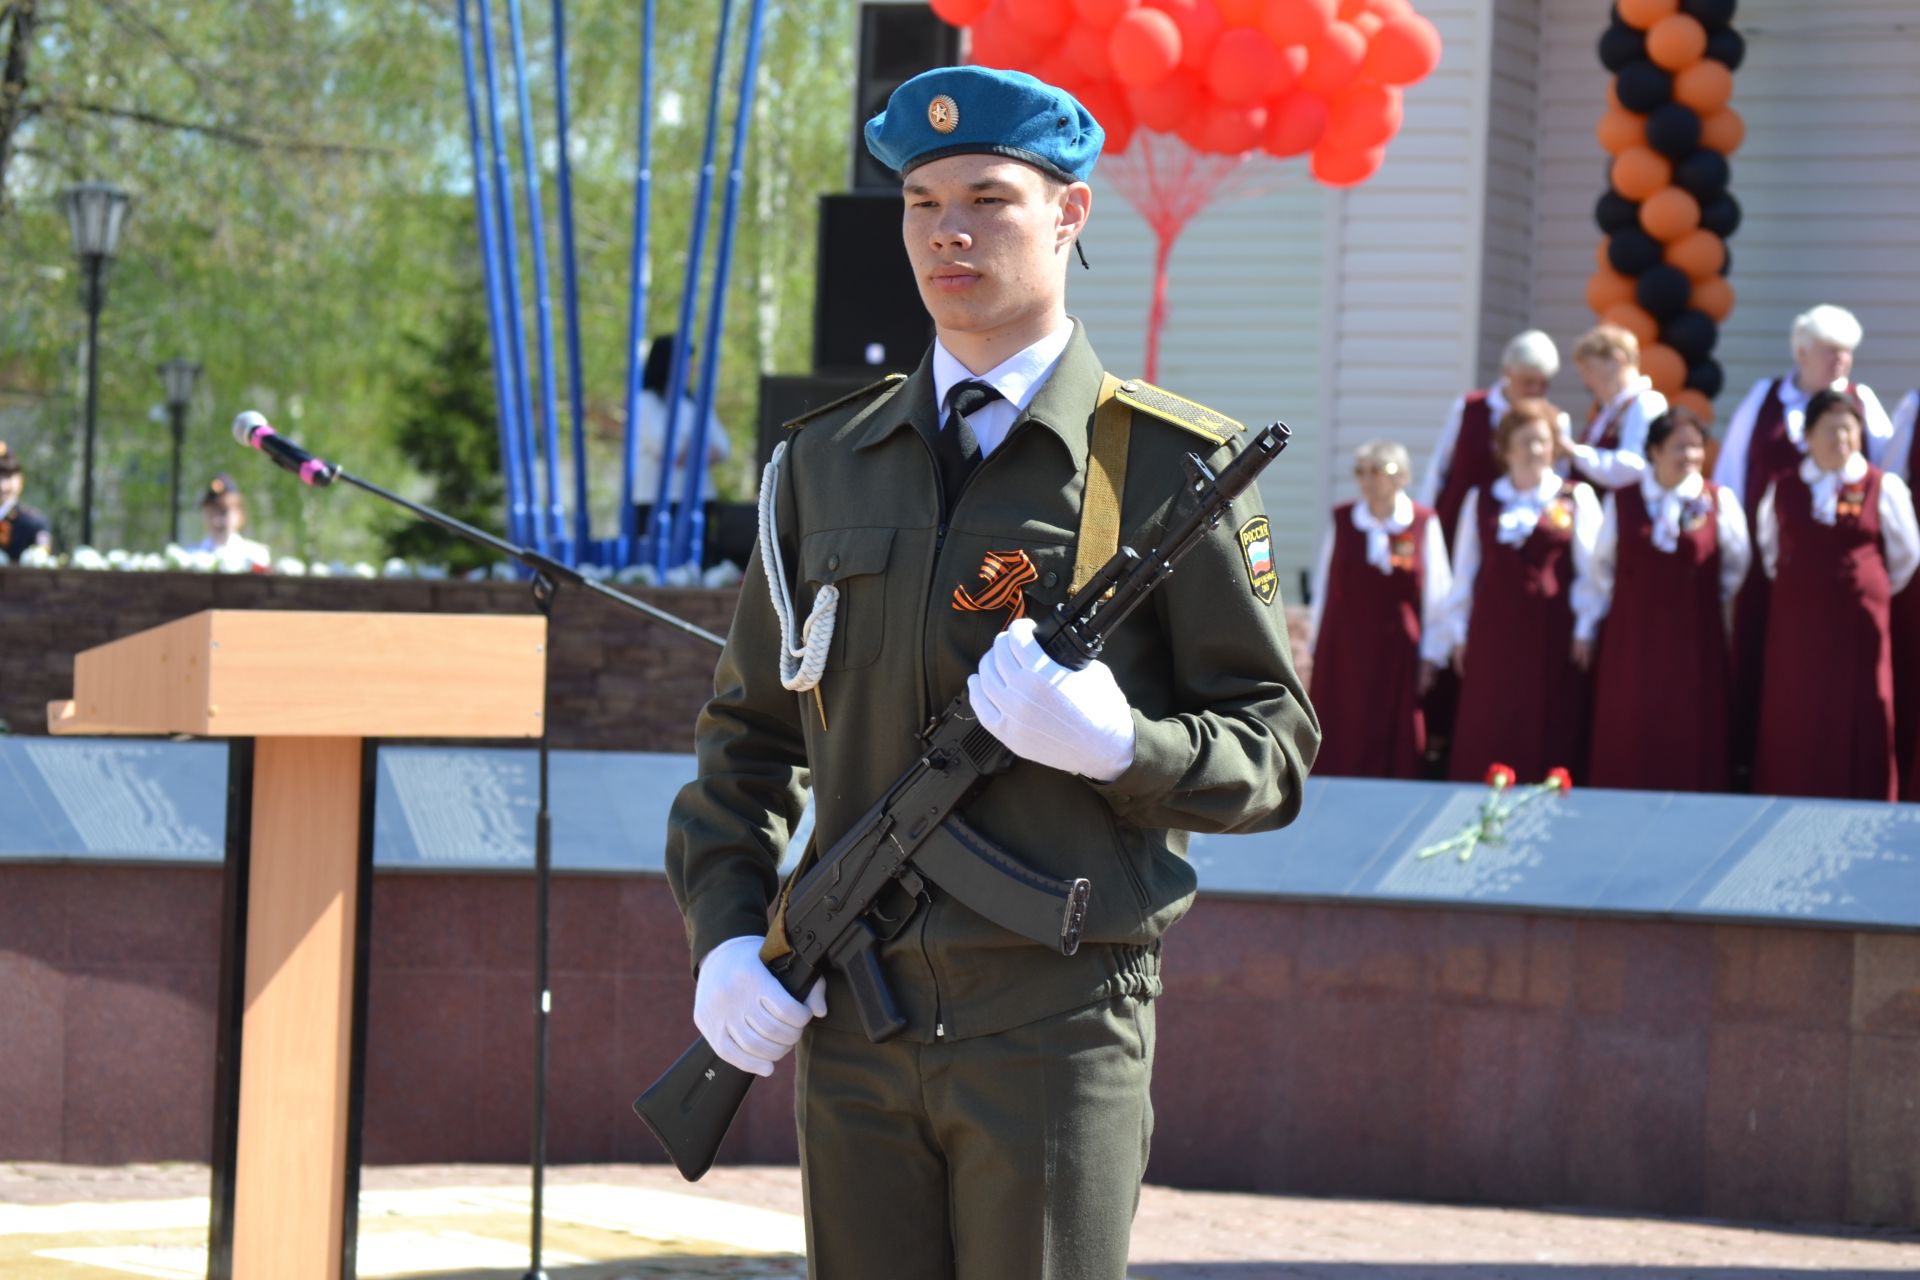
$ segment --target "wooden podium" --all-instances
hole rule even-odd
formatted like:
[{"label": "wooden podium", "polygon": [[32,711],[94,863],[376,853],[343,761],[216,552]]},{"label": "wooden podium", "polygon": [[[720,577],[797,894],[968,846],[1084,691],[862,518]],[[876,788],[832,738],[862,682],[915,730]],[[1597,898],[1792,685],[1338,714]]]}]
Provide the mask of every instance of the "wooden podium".
[{"label": "wooden podium", "polygon": [[540,617],[212,610],[203,612],[79,653],[75,659],[74,700],[49,705],[50,730],[56,734],[188,735],[231,739],[209,1253],[210,1280],[353,1280],[356,1230],[376,740],[397,738],[532,738],[543,728],[546,621]]}]

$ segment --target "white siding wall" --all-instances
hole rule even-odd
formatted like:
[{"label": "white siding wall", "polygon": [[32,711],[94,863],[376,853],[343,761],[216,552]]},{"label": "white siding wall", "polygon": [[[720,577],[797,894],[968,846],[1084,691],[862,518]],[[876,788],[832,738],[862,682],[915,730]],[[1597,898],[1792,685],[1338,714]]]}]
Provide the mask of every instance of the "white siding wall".
[{"label": "white siding wall", "polygon": [[[1452,400],[1478,379],[1483,268],[1489,227],[1486,197],[1487,121],[1492,90],[1487,72],[1493,29],[1493,0],[1425,0],[1417,7],[1440,29],[1445,49],[1436,73],[1406,94],[1406,126],[1389,146],[1386,164],[1368,183],[1334,197],[1334,227],[1328,255],[1328,416],[1334,424],[1321,507],[1351,495],[1346,464],[1355,446],[1375,437],[1407,444],[1421,474]],[[1519,283],[1510,278],[1513,264],[1503,261],[1497,271],[1503,308]],[[1504,224],[1517,215],[1511,201],[1495,211]]]},{"label": "white siding wall", "polygon": [[[1262,477],[1284,598],[1299,599],[1299,572],[1310,566],[1318,524],[1318,485],[1327,441],[1318,398],[1322,326],[1321,268],[1327,196],[1297,163],[1274,165],[1255,184],[1262,194],[1216,203],[1189,222],[1172,255],[1167,319],[1161,340],[1159,384],[1253,426],[1282,419],[1296,430],[1295,443]],[[1148,226],[1096,169],[1094,214],[1085,242],[1092,270],[1070,267],[1068,308],[1083,320],[1109,371],[1124,376],[1144,374],[1146,319],[1152,292],[1155,241]]]},{"label": "white siding wall", "polygon": [[[1735,75],[1733,104],[1748,124],[1746,144],[1732,159],[1732,192],[1744,208],[1745,222],[1730,242],[1736,303],[1716,355],[1727,369],[1727,389],[1715,405],[1724,416],[1754,380],[1780,372],[1789,362],[1787,333],[1794,314],[1819,301],[1853,308],[1867,329],[1855,371],[1891,402],[1920,380],[1920,72],[1920,4],[1913,0],[1743,0],[1735,22],[1749,43],[1746,61]],[[1607,21],[1607,6],[1594,0],[1540,0],[1543,11],[1535,239],[1537,315],[1556,339],[1570,340],[1594,321],[1583,299],[1599,239],[1590,211],[1605,185],[1604,157],[1592,129],[1605,101],[1606,73],[1597,60],[1596,42]],[[1582,399],[1569,371],[1555,388],[1569,406]]]},{"label": "white siding wall", "polygon": [[1540,0],[1495,0],[1493,13],[1484,234],[1479,343],[1474,383],[1486,386],[1496,377],[1501,352],[1513,334],[1532,326],[1533,297],[1534,185],[1540,73]]}]

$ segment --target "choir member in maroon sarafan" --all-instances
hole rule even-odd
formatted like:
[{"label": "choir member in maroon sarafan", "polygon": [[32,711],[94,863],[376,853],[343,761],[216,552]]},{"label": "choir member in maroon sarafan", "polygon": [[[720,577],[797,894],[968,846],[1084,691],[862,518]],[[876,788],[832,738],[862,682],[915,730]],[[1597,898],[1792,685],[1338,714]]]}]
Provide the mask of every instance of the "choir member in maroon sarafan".
[{"label": "choir member in maroon sarafan", "polygon": [[1454,550],[1454,580],[1447,604],[1448,637],[1462,682],[1448,773],[1456,780],[1478,781],[1494,761],[1512,765],[1522,780],[1540,780],[1551,767],[1566,766],[1582,777],[1586,739],[1586,680],[1572,658],[1573,619],[1571,590],[1577,564],[1584,566],[1601,523],[1601,507],[1591,487],[1563,480],[1553,469],[1564,435],[1561,411],[1543,399],[1517,403],[1500,422],[1495,439],[1506,473],[1464,500]]},{"label": "choir member in maroon sarafan", "polygon": [[[1848,392],[1858,401],[1866,429],[1863,449],[1868,460],[1879,464],[1893,432],[1890,421],[1870,388],[1851,379],[1854,355],[1865,334],[1860,321],[1847,309],[1823,303],[1798,315],[1789,330],[1792,367],[1779,377],[1757,381],[1728,421],[1711,478],[1740,497],[1751,528],[1757,529],[1758,505],[1773,480],[1800,467],[1805,450],[1806,411],[1810,398],[1825,388]],[[1751,766],[1756,741],[1771,581],[1756,565],[1735,601],[1733,740],[1737,770]]]},{"label": "choir member in maroon sarafan", "polygon": [[1435,512],[1405,494],[1410,472],[1408,450],[1396,443],[1370,442],[1357,449],[1353,472],[1360,499],[1334,507],[1331,527],[1321,545],[1312,598],[1310,641],[1314,657],[1309,698],[1319,715],[1325,736],[1314,768],[1318,775],[1420,778],[1427,732],[1420,701],[1433,682],[1435,664],[1446,662],[1449,645],[1440,620],[1451,581],[1447,552]]},{"label": "choir member in maroon sarafan", "polygon": [[1594,398],[1585,426],[1574,438],[1571,450],[1572,473],[1606,491],[1637,484],[1646,469],[1646,440],[1650,422],[1667,409],[1667,401],[1639,370],[1640,342],[1630,330],[1603,323],[1580,337],[1572,352],[1582,382]]},{"label": "choir member in maroon sarafan", "polygon": [[1460,506],[1469,490],[1489,485],[1502,474],[1502,463],[1493,451],[1495,428],[1514,402],[1544,396],[1560,365],[1559,353],[1549,334],[1533,328],[1511,338],[1502,354],[1502,379],[1490,388],[1468,392],[1453,403],[1416,499],[1438,513],[1447,545],[1453,548]]},{"label": "choir member in maroon sarafan", "polygon": [[1728,736],[1731,604],[1752,559],[1748,528],[1737,496],[1703,478],[1707,429],[1691,411],[1675,407],[1653,418],[1645,436],[1649,467],[1638,482],[1608,493],[1592,556],[1574,585],[1574,661],[1593,674],[1593,730],[1588,769],[1591,786],[1686,791],[1724,791],[1731,785]]},{"label": "choir member in maroon sarafan", "polygon": [[1798,467],[1775,479],[1760,502],[1755,529],[1761,564],[1773,584],[1767,626],[1754,790],[1765,793],[1891,800],[1896,797],[1889,603],[1920,567],[1920,534],[1910,491],[1902,480],[1870,463],[1861,452],[1864,430],[1862,408],[1849,394],[1828,389],[1813,396],[1806,407],[1807,456]]}]

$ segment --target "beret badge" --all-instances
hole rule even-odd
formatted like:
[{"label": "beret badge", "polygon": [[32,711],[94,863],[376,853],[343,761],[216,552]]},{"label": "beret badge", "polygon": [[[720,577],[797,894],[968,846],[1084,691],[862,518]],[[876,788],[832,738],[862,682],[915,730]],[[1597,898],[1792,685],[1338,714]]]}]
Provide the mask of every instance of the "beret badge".
[{"label": "beret badge", "polygon": [[941,94],[934,97],[929,103],[927,111],[928,121],[932,128],[943,134],[951,134],[959,126],[960,114],[957,103],[950,95]]}]

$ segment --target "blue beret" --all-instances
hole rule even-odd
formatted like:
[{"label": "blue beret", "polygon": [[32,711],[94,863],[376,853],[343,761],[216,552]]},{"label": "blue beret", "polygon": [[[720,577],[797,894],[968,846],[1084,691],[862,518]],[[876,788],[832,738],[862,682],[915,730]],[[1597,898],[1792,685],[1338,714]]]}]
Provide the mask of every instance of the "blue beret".
[{"label": "blue beret", "polygon": [[956,154],[993,154],[1024,161],[1063,181],[1084,181],[1092,172],[1105,138],[1100,124],[1071,94],[1022,72],[973,66],[956,66],[927,71],[901,84],[891,95],[885,109],[865,124],[865,145],[879,161],[903,176],[920,165]]}]

